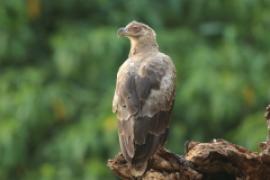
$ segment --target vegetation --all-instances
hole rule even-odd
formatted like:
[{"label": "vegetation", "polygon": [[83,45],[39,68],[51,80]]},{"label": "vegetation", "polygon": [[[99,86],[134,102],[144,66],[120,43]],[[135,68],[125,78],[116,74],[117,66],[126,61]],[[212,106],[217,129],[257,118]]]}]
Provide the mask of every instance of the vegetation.
[{"label": "vegetation", "polygon": [[116,36],[116,29],[134,19],[147,23],[157,31],[160,48],[172,57],[178,71],[177,94],[167,146],[172,151],[180,153],[184,150],[183,143],[189,139],[207,141],[213,138],[223,138],[255,150],[258,142],[265,140],[266,130],[263,115],[264,108],[270,101],[269,69],[270,65],[270,0],[228,0],[224,1],[192,0],[145,1],[141,0],[104,0],[88,1],[66,0],[51,1],[33,0],[22,1],[14,0],[1,0],[0,5],[0,173],[0,179],[24,179],[28,180],[67,179],[113,179],[114,177],[106,166],[106,160],[119,151],[116,119],[111,110],[111,105],[117,69],[128,55],[129,45],[127,39],[121,39]]}]

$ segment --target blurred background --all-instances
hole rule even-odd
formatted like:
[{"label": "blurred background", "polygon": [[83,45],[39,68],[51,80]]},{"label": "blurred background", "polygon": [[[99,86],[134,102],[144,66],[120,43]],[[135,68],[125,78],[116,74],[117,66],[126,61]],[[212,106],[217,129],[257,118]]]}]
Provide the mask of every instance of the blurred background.
[{"label": "blurred background", "polygon": [[159,1],[130,0],[60,0],[56,1],[34,0],[0,0],[0,179],[47,180],[56,179],[75,180],[117,179],[106,166],[107,159],[113,157],[119,150],[115,116],[111,111],[111,106],[117,70],[126,58],[129,50],[129,43],[127,39],[116,37],[116,30],[133,20],[145,22],[156,30],[160,49],[170,55],[177,67],[178,76],[176,98],[172,119],[171,130],[166,147],[176,153],[183,153],[185,141],[190,139],[200,141],[208,141],[214,138],[224,138],[256,151],[258,142],[265,140],[266,130],[263,114],[266,106],[270,101],[270,0],[175,0]]}]

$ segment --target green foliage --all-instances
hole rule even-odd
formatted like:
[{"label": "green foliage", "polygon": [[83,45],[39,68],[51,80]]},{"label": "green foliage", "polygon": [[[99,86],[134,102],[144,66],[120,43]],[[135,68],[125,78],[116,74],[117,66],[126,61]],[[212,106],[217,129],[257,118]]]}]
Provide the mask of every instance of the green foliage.
[{"label": "green foliage", "polygon": [[213,1],[201,0],[181,0],[155,1],[134,0],[130,1],[116,0],[77,1],[73,0],[50,1],[32,0],[25,1],[4,0],[0,2],[0,169],[0,179],[42,179],[114,179],[106,164],[106,160],[119,151],[116,117],[111,112],[111,105],[117,69],[127,56],[129,48],[128,40],[116,37],[116,29],[134,19],[148,23],[157,31],[159,44],[162,51],[170,55],[177,67],[178,76],[176,101],[171,124],[171,131],[168,140],[168,147],[175,152],[182,153],[184,141],[190,139],[207,141],[213,138],[224,138],[256,150],[257,143],[265,139],[266,129],[262,111],[269,101],[270,97],[269,77],[270,57],[270,38],[269,33],[270,1],[240,0]]}]

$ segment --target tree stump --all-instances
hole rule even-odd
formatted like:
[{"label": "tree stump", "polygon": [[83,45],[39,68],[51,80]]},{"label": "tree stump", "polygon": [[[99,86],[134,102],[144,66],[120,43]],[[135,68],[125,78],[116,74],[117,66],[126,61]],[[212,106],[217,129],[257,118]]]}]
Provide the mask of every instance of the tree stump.
[{"label": "tree stump", "polygon": [[154,180],[224,180],[270,180],[270,132],[270,106],[269,104],[265,117],[267,121],[268,133],[268,137],[267,141],[260,144],[261,152],[252,152],[243,147],[231,143],[222,139],[214,139],[213,141],[206,143],[192,141],[186,144],[186,154],[182,156],[172,153],[165,149],[159,149],[149,161],[147,170],[142,177],[138,178],[132,177],[127,163],[120,152],[114,159],[108,161],[108,167],[122,179],[131,179]]}]

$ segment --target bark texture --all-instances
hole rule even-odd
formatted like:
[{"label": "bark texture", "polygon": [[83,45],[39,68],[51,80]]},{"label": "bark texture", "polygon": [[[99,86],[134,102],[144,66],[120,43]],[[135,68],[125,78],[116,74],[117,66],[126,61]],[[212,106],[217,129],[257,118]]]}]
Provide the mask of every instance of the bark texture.
[{"label": "bark texture", "polygon": [[[143,176],[136,179],[148,180],[216,180],[270,180],[270,143],[269,136],[267,141],[260,143],[260,152],[252,152],[243,147],[231,143],[222,139],[214,139],[213,141],[206,143],[192,141],[186,144],[186,154],[182,156],[172,153],[165,149],[160,149],[150,160],[146,171]],[[127,163],[120,152],[114,159],[108,161],[108,167],[122,179],[135,179],[131,174]],[[267,121],[267,126],[270,130],[270,106],[268,106],[265,116]]]}]

